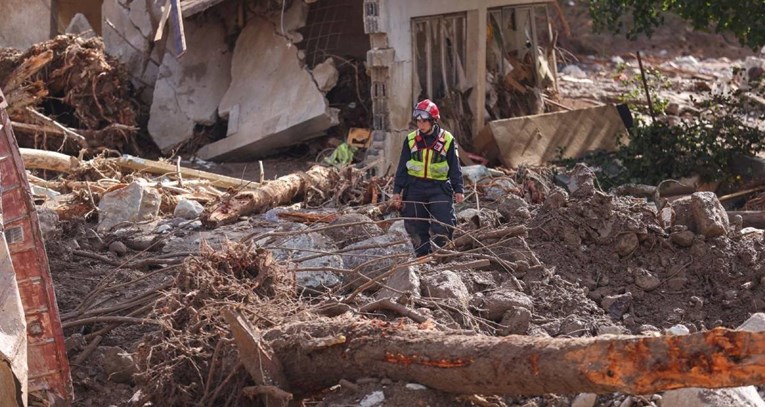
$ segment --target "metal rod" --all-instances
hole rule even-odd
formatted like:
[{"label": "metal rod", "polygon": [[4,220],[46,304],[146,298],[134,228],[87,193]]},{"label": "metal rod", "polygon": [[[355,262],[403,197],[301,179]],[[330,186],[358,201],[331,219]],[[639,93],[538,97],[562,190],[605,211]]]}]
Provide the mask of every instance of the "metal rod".
[{"label": "metal rod", "polygon": [[652,119],[652,124],[656,120],[652,102],[647,81],[644,70],[641,55],[639,50],[637,53],[637,57],[641,74],[641,76],[648,104],[650,114]]}]

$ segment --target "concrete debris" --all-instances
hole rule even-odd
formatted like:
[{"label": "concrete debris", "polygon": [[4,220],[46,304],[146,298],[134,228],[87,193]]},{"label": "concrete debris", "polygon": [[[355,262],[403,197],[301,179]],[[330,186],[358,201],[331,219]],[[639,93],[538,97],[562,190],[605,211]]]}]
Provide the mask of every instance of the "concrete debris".
[{"label": "concrete debris", "polygon": [[502,318],[499,324],[500,328],[497,333],[499,336],[516,335],[526,335],[528,332],[531,325],[532,313],[528,308],[522,307],[516,307],[507,311]]},{"label": "concrete debris", "polygon": [[380,236],[384,234],[383,230],[372,221],[368,216],[356,213],[342,214],[335,220],[330,223],[330,226],[337,226],[347,224],[348,226],[329,229],[323,233],[335,241],[339,247],[345,247],[357,243],[361,241]]},{"label": "concrete debris", "polygon": [[385,400],[385,394],[381,391],[376,391],[370,394],[369,394],[362,399],[359,403],[359,407],[374,407],[379,406],[383,404]]},{"label": "concrete debris", "polygon": [[632,305],[633,297],[632,293],[628,292],[628,293],[604,297],[601,303],[603,309],[615,320],[620,320],[628,311]]},{"label": "concrete debris", "polygon": [[226,138],[204,146],[197,154],[204,159],[227,160],[250,160],[279,148],[288,146],[320,135],[328,128],[338,123],[336,115],[330,108],[324,95],[318,90],[311,74],[301,65],[297,55],[297,48],[290,45],[288,40],[274,33],[274,26],[264,19],[254,18],[247,23],[237,40],[233,55],[231,84],[219,106],[220,115],[228,119],[228,132]]},{"label": "concrete debris", "polygon": [[758,393],[756,387],[751,386],[737,388],[712,390],[711,389],[691,388],[673,390],[663,393],[661,407],[764,407],[765,403]]},{"label": "concrete debris", "polygon": [[76,13],[65,30],[65,34],[73,34],[86,39],[95,37],[96,33],[91,24],[85,15],[81,13]]},{"label": "concrete debris", "polygon": [[[274,257],[279,260],[288,260],[299,264],[299,268],[330,269],[343,269],[343,257],[336,255],[325,255],[301,261],[301,257],[307,257],[311,254],[300,255],[302,250],[320,250],[328,252],[337,250],[335,243],[323,234],[317,233],[308,233],[282,239],[276,244],[283,249],[274,250]],[[299,289],[323,290],[338,285],[341,281],[339,277],[330,271],[296,271],[296,283]]]},{"label": "concrete debris", "polygon": [[336,68],[334,59],[330,57],[323,62],[317,65],[311,72],[319,90],[325,94],[334,88],[338,81],[339,77],[339,72]]},{"label": "concrete debris", "polygon": [[376,299],[392,298],[394,301],[404,296],[415,299],[421,297],[421,286],[420,277],[417,269],[412,266],[396,270],[393,274],[384,281],[383,287],[375,295]]},{"label": "concrete debris", "polygon": [[[400,260],[413,256],[413,248],[409,241],[402,241],[402,236],[397,234],[386,234],[357,242],[344,248],[346,256],[343,256],[344,268],[353,270],[360,266],[358,271],[365,276],[369,278],[373,278],[395,265],[400,264]],[[359,281],[358,285],[365,281]],[[374,259],[378,259],[375,261],[369,261]]]},{"label": "concrete debris", "polygon": [[199,22],[192,20],[184,24],[188,49],[181,60],[168,51],[164,54],[155,86],[148,127],[149,132],[157,145],[163,152],[168,152],[194,136],[195,127],[199,125],[209,126],[217,121],[217,108],[228,88],[231,82],[231,61],[232,55],[226,44],[226,32],[222,22],[209,21]]},{"label": "concrete debris", "polygon": [[99,356],[102,360],[102,364],[107,375],[107,379],[113,382],[129,384],[134,383],[133,375],[138,372],[138,368],[131,355],[119,347],[109,346],[98,347],[98,352]]},{"label": "concrete debris", "polygon": [[449,299],[456,300],[457,303],[464,305],[468,304],[470,297],[468,289],[458,274],[452,271],[447,270],[443,270],[435,273],[426,275],[422,277],[422,291],[424,296],[434,298]]},{"label": "concrete debris", "polygon": [[595,405],[597,398],[597,394],[587,393],[583,393],[576,396],[573,401],[570,407],[592,407]]},{"label": "concrete debris", "polygon": [[601,106],[591,108],[491,121],[474,139],[475,148],[479,151],[496,154],[488,159],[500,161],[506,167],[513,168],[523,165],[543,165],[553,160],[580,156],[588,151],[601,150],[612,151],[616,149],[619,138],[627,136],[626,129],[621,117],[615,106]]},{"label": "concrete debris", "polygon": [[708,238],[711,238],[727,234],[729,229],[729,221],[727,213],[714,192],[697,192],[691,195],[691,209],[698,233]]},{"label": "concrete debris", "polygon": [[204,210],[204,206],[198,202],[193,200],[186,199],[182,199],[178,201],[178,202],[172,216],[190,220],[194,219],[198,219]]},{"label": "concrete debris", "polygon": [[161,201],[161,197],[155,190],[142,187],[139,183],[133,182],[125,187],[105,194],[102,198],[99,204],[99,219],[98,230],[101,232],[108,232],[114,227],[124,222],[133,223],[146,221],[154,219],[158,215]]},{"label": "concrete debris", "polygon": [[504,289],[480,295],[476,295],[470,302],[472,306],[476,307],[485,318],[490,320],[499,321],[510,310],[518,308],[523,308],[533,311],[533,299],[524,293],[508,289]]}]

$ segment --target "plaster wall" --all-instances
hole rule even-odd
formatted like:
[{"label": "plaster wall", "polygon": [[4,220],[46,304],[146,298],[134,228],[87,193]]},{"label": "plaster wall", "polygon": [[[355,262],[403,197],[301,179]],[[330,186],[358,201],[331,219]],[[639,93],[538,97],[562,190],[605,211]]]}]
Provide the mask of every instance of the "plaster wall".
[{"label": "plaster wall", "polygon": [[34,1],[24,0],[0,0],[0,48],[9,47],[25,50],[34,44],[49,39],[51,35],[51,0],[38,0]]}]

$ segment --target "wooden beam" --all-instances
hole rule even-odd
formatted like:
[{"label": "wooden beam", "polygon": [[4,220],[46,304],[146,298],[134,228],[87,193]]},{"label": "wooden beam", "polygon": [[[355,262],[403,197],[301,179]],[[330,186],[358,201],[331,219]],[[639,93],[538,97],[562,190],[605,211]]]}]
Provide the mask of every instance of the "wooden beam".
[{"label": "wooden beam", "polygon": [[180,167],[180,171],[175,164],[144,159],[128,155],[123,155],[122,157],[113,159],[116,164],[122,168],[129,169],[162,175],[171,174],[177,174],[179,170],[180,174],[184,179],[199,179],[208,180],[214,186],[222,188],[247,189],[254,189],[261,185],[254,182],[188,168]]},{"label": "wooden beam", "polygon": [[50,170],[65,173],[70,173],[80,166],[80,161],[75,157],[52,151],[23,148],[19,149],[25,169],[39,169]]}]

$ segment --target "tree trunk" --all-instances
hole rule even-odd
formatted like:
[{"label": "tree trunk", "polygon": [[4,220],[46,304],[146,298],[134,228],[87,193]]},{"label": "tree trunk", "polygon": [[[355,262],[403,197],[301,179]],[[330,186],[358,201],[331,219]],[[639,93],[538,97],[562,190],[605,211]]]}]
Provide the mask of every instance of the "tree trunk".
[{"label": "tree trunk", "polygon": [[308,189],[313,189],[325,193],[331,190],[337,178],[333,169],[320,166],[315,166],[307,172],[300,172],[281,177],[266,184],[254,191],[243,191],[213,207],[205,211],[201,217],[203,224],[208,227],[215,227],[236,222],[239,217],[263,212],[273,207],[288,204],[303,196]]},{"label": "tree trunk", "polygon": [[335,385],[342,379],[352,380],[372,376],[417,382],[442,391],[461,394],[540,395],[544,394],[609,393],[647,394],[684,387],[720,388],[765,383],[765,334],[717,329],[685,336],[646,337],[630,336],[560,339],[523,336],[493,337],[478,335],[452,335],[412,325],[338,317],[288,325],[253,336],[269,346],[279,363],[279,374],[290,388],[284,390],[306,395]]}]

